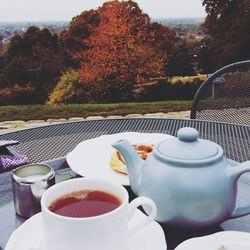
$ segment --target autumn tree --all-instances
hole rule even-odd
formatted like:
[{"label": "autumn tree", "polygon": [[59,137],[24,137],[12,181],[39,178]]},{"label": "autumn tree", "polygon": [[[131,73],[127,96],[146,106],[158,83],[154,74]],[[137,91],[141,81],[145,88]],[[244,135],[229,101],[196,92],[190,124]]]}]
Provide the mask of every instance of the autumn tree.
[{"label": "autumn tree", "polygon": [[248,59],[250,59],[250,29],[249,31],[250,23],[250,0],[203,0],[203,4],[207,13],[207,15],[203,26],[206,36],[202,42],[202,47],[200,57],[200,63],[202,68],[209,73],[227,64],[237,61]]},{"label": "autumn tree", "polygon": [[165,76],[164,70],[168,59],[166,46],[171,47],[171,39],[174,39],[175,33],[166,27],[163,27],[158,24],[152,24],[149,16],[142,11],[134,1],[112,1],[103,3],[103,6],[97,9],[99,24],[93,27],[92,33],[88,38],[84,37],[82,41],[87,48],[74,54],[74,58],[80,61],[80,79],[83,84],[88,87],[87,93],[90,100],[101,101],[121,101],[131,98],[134,86],[147,80],[152,77]]}]

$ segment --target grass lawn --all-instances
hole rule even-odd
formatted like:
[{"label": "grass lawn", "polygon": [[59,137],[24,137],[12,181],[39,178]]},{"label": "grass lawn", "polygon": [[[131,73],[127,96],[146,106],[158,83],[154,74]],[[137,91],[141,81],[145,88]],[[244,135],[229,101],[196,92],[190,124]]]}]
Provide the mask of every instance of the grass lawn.
[{"label": "grass lawn", "polygon": [[150,102],[130,103],[97,104],[80,104],[58,105],[29,105],[21,106],[23,105],[11,106],[0,106],[0,121],[15,120],[44,120],[52,118],[58,119],[59,118],[83,117],[94,116],[101,116],[122,115],[122,116],[130,114],[141,114],[163,112],[165,113],[168,112],[190,110],[192,101],[179,101],[174,100],[172,101]]}]

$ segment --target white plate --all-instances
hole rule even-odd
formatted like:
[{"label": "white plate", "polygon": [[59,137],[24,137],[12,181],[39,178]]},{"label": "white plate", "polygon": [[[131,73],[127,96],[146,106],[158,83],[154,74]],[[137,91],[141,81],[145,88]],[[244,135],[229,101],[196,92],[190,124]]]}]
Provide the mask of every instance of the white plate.
[{"label": "white plate", "polygon": [[[43,235],[43,226],[42,215],[43,214],[39,213],[33,216],[25,222],[18,228],[13,232],[6,246],[5,250],[46,250],[42,247]],[[153,221],[152,222],[136,234],[130,241],[128,250],[166,250],[167,248],[164,233],[160,225],[157,222]],[[132,218],[131,225],[136,224],[141,220],[144,219],[145,216],[141,211],[137,210]]]},{"label": "white plate", "polygon": [[105,135],[92,139],[87,140],[80,143],[66,156],[66,159],[70,168],[78,174],[85,177],[92,178],[98,178],[113,181],[123,185],[129,185],[129,181],[128,176],[116,172],[112,170],[109,164],[110,159],[112,154],[115,150],[111,145],[112,143],[117,141],[121,139],[126,139],[133,144],[136,143],[149,143],[155,144],[165,139],[173,137],[167,134],[153,133],[147,133],[127,132],[124,133],[120,133],[109,135]]},{"label": "white plate", "polygon": [[226,250],[249,250],[250,248],[250,233],[235,231],[222,231],[224,232],[220,232],[206,236],[194,238],[185,241],[178,246],[175,250],[218,250],[221,245],[223,245],[225,249]]}]

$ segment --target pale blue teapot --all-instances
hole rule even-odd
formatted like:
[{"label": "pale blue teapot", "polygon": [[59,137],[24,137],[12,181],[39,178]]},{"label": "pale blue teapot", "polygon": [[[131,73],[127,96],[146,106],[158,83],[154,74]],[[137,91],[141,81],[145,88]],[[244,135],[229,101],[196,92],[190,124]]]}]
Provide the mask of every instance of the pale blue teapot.
[{"label": "pale blue teapot", "polygon": [[[196,129],[185,127],[178,131],[177,136],[163,141],[155,145],[152,154],[145,161],[140,158],[130,143],[126,140],[121,140],[112,144],[112,146],[119,150],[124,158],[128,169],[130,185],[133,191],[136,195],[149,197],[155,201],[158,210],[156,220],[178,228],[187,228],[191,229],[200,228],[204,228],[220,224],[226,220],[246,215],[250,213],[250,206],[244,207],[235,207],[237,188],[237,181],[240,175],[246,172],[250,172],[250,161],[239,164],[234,168],[232,164],[223,154],[223,149],[217,144],[207,140],[199,139],[199,135]],[[143,208],[147,211],[147,207]]]}]

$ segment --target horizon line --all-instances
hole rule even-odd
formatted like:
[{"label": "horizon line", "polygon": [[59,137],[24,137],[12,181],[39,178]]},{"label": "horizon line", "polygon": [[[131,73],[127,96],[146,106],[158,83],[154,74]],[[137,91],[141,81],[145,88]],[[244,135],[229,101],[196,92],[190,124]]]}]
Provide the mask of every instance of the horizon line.
[{"label": "horizon line", "polygon": [[[24,22],[70,22],[72,19],[53,20],[49,20],[49,19],[47,20],[0,20],[0,23],[12,23],[21,22],[19,23]],[[189,19],[187,18],[192,19],[205,19],[205,16],[201,16],[193,17],[183,16],[185,17],[151,17],[151,19]]]}]

